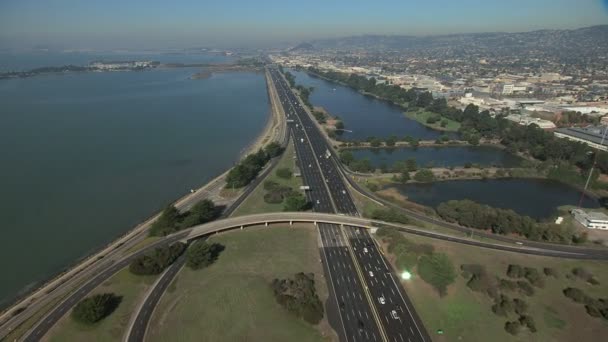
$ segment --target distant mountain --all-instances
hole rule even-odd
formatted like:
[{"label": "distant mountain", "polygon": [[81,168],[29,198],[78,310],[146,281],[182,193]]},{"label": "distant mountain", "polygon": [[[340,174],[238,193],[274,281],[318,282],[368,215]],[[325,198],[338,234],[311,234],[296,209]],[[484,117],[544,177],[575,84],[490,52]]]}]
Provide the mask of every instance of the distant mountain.
[{"label": "distant mountain", "polygon": [[450,54],[456,54],[460,51],[479,52],[489,55],[496,54],[528,54],[531,50],[536,55],[550,54],[561,56],[595,55],[599,57],[608,55],[608,24],[569,30],[544,30],[516,33],[507,33],[503,32],[420,36],[396,35],[369,35],[317,40],[312,42],[317,49],[355,50],[360,49],[371,51],[408,51],[425,50],[429,52],[450,50]]},{"label": "distant mountain", "polygon": [[290,49],[289,51],[309,51],[314,50],[314,46],[312,44],[308,43],[300,43],[300,44]]}]

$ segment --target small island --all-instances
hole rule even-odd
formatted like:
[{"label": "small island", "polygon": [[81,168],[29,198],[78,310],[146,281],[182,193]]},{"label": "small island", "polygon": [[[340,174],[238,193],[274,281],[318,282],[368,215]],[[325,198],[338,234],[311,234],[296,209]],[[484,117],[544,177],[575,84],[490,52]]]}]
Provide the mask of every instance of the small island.
[{"label": "small island", "polygon": [[37,68],[26,71],[16,71],[0,73],[0,79],[24,78],[31,77],[43,74],[56,73],[79,72],[94,72],[117,71],[140,71],[152,69],[159,66],[161,62],[155,61],[93,61],[87,66],[67,65],[56,67],[45,67]]}]

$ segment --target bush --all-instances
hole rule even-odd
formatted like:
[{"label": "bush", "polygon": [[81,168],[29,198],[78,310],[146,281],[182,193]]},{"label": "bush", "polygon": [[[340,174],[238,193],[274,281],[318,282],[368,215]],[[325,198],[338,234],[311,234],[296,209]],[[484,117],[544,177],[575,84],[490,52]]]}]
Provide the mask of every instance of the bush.
[{"label": "bush", "polygon": [[154,236],[164,236],[169,234],[177,230],[177,227],[181,218],[180,214],[176,207],[170,206],[165,208],[158,219],[152,224],[149,231],[149,235]]},{"label": "bush", "polygon": [[536,287],[543,288],[544,286],[544,280],[542,276],[538,270],[534,268],[526,267],[524,269],[524,276],[530,283],[531,284]]},{"label": "bush", "polygon": [[543,273],[547,276],[551,276],[555,278],[558,278],[559,276],[558,272],[554,269],[552,268],[546,267],[544,268],[543,269]]},{"label": "bush", "polygon": [[533,296],[535,291],[534,292],[534,288],[527,282],[522,280],[520,280],[516,282],[518,286],[520,291],[521,292],[528,296]]},{"label": "bush", "polygon": [[514,321],[510,322],[506,322],[505,325],[504,329],[510,334],[513,335],[517,335],[520,329],[520,323],[517,321]]},{"label": "bush", "polygon": [[506,279],[500,279],[499,285],[502,290],[514,291],[515,290],[518,288],[517,282]]},{"label": "bush", "polygon": [[200,269],[208,266],[212,264],[217,259],[219,255],[225,248],[223,245],[216,243],[209,244],[206,240],[197,240],[188,248],[186,256],[187,260],[186,261],[187,266],[193,269]]},{"label": "bush", "polygon": [[491,308],[493,313],[497,315],[505,317],[510,313],[513,311],[513,304],[510,298],[504,295],[501,295],[500,297]]},{"label": "bush", "polygon": [[130,272],[137,275],[150,275],[159,274],[168,266],[172,263],[182,254],[185,249],[185,244],[178,242],[171,245],[156,248],[150,253],[145,254],[134,259],[129,266]]},{"label": "bush", "polygon": [[515,298],[513,301],[514,310],[518,315],[522,315],[527,311],[528,307],[527,303],[523,300],[518,298]]},{"label": "bush", "polygon": [[579,267],[572,269],[572,274],[579,278],[579,279],[583,280],[592,285],[598,285],[599,283],[590,272],[584,268],[580,267]]},{"label": "bush", "polygon": [[269,180],[265,180],[263,184],[263,188],[268,191],[271,191],[279,187],[279,185],[277,182]]},{"label": "bush", "polygon": [[294,279],[273,279],[271,285],[275,298],[280,305],[290,312],[312,324],[316,324],[320,322],[323,317],[323,306],[316,292],[313,274],[296,273]]},{"label": "bush", "polygon": [[305,211],[309,209],[310,209],[311,205],[304,196],[298,193],[295,193],[288,196],[285,202],[283,210],[286,211]]},{"label": "bush", "polygon": [[578,303],[589,303],[593,300],[581,290],[577,288],[573,288],[569,287],[565,289],[564,288],[563,292],[565,296],[569,298]]},{"label": "bush", "polygon": [[280,168],[276,170],[276,175],[281,178],[285,179],[289,179],[292,177],[292,173],[290,169],[286,168]]},{"label": "bush", "polygon": [[418,272],[423,280],[436,288],[441,296],[445,295],[447,292],[447,286],[454,282],[456,274],[453,264],[447,255],[440,253],[435,253],[431,255],[423,255],[420,259],[418,266]]},{"label": "bush", "polygon": [[270,193],[266,193],[263,198],[266,203],[273,204],[278,204],[283,202],[283,195],[277,192],[268,192]]},{"label": "bush", "polygon": [[400,212],[395,209],[391,208],[392,209],[376,209],[372,212],[371,217],[372,219],[379,220],[387,222],[392,222],[406,224],[410,222],[408,216]]},{"label": "bush", "polygon": [[537,331],[535,325],[535,323],[532,316],[527,315],[523,315],[519,317],[519,322],[521,326],[525,326],[533,333]]},{"label": "bush", "polygon": [[518,265],[510,264],[507,269],[507,276],[511,278],[520,278],[524,276],[524,271],[522,267]]},{"label": "bush", "polygon": [[74,308],[71,315],[77,321],[89,325],[96,323],[109,315],[116,309],[122,300],[122,296],[117,296],[112,293],[104,293],[102,294],[98,294],[84,299],[77,304]]},{"label": "bush", "polygon": [[414,180],[418,181],[419,182],[432,182],[436,179],[432,171],[428,169],[420,169],[414,176]]}]

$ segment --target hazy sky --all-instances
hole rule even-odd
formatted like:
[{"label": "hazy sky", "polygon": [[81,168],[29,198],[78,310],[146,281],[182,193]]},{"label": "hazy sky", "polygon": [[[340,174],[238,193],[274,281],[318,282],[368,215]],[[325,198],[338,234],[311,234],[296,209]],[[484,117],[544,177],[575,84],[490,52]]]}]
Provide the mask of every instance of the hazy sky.
[{"label": "hazy sky", "polygon": [[361,34],[405,34],[418,35],[469,32],[510,31],[524,31],[548,28],[573,28],[608,23],[608,0],[421,0],[417,1],[409,0],[225,0],[212,1],[196,0],[96,0],[0,0],[0,48],[26,47],[39,45],[70,48],[156,48],[214,45],[233,46],[287,41],[296,42],[309,39]]}]

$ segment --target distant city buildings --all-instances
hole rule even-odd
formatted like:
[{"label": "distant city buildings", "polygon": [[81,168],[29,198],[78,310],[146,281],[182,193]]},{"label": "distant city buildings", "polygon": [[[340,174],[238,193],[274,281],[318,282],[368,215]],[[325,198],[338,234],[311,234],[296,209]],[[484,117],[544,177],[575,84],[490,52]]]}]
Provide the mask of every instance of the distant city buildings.
[{"label": "distant city buildings", "polygon": [[89,67],[95,69],[102,71],[120,70],[135,69],[142,69],[151,68],[157,66],[159,62],[147,61],[109,61],[107,62],[103,61],[94,61],[89,64]]}]

